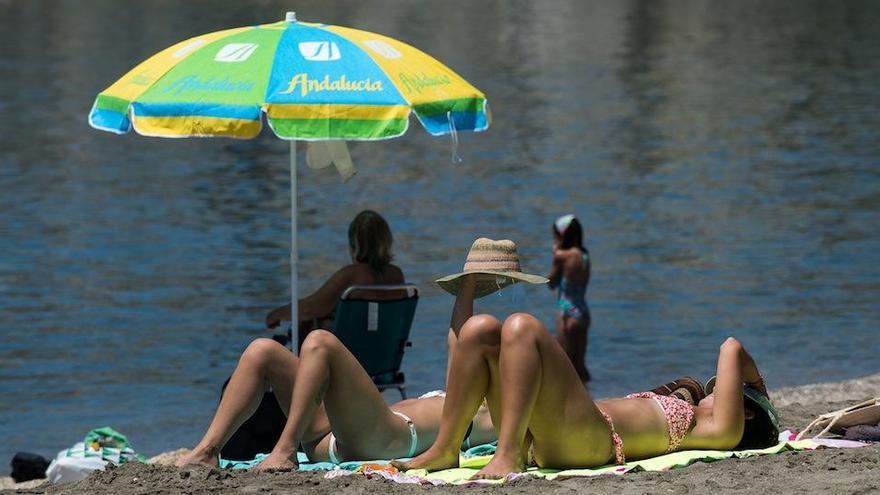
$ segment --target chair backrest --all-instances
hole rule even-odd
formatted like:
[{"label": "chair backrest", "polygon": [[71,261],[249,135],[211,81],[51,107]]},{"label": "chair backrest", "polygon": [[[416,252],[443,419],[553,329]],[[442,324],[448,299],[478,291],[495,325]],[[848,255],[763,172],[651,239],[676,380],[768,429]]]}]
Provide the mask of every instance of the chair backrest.
[{"label": "chair backrest", "polygon": [[333,332],[358,360],[372,377],[388,373],[394,374],[399,370],[408,339],[418,300],[418,288],[410,283],[399,285],[364,285],[348,287],[337,303]]}]

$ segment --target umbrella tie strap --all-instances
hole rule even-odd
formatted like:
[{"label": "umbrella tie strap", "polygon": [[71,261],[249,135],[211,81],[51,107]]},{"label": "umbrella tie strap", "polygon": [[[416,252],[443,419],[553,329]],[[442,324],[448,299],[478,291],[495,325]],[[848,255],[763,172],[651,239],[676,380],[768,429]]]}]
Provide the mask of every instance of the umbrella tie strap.
[{"label": "umbrella tie strap", "polygon": [[448,110],[447,115],[452,142],[451,159],[451,163],[459,163],[463,161],[458,152],[458,137],[456,127],[452,116],[452,112]]}]

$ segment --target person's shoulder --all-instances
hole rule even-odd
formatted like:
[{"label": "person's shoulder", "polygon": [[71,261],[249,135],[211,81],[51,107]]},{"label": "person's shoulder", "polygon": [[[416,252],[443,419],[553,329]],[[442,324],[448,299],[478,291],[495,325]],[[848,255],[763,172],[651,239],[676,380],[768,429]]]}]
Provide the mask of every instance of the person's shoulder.
[{"label": "person's shoulder", "polygon": [[403,272],[401,268],[393,264],[389,264],[386,269],[387,270],[385,278],[391,283],[402,283],[406,280]]},{"label": "person's shoulder", "polygon": [[581,252],[578,248],[574,247],[570,247],[572,248],[557,249],[554,255],[554,257],[564,261],[571,260],[576,258],[580,258]]},{"label": "person's shoulder", "polygon": [[358,266],[361,264],[354,263],[343,266],[339,269],[333,274],[333,278],[341,279],[346,280],[352,280],[358,277],[359,274],[363,271],[361,266]]}]

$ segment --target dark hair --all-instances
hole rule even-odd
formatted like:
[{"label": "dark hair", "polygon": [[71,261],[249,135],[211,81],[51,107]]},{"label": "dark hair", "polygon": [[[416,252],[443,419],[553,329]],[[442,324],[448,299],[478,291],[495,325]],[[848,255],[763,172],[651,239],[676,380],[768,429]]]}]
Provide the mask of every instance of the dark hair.
[{"label": "dark hair", "polygon": [[742,437],[735,450],[757,449],[762,449],[778,444],[778,429],[773,425],[768,412],[755,404],[747,395],[744,399],[744,406],[746,410],[750,411],[754,414],[753,418],[744,420],[744,429]]},{"label": "dark hair", "polygon": [[357,215],[349,225],[348,233],[349,245],[355,262],[367,263],[374,275],[380,275],[393,258],[391,248],[393,239],[389,225],[381,215],[371,210],[364,210]]},{"label": "dark hair", "polygon": [[581,225],[577,218],[573,217],[568,226],[563,233],[559,231],[555,222],[553,225],[553,232],[561,238],[561,242],[559,246],[562,249],[568,249],[573,247],[577,247],[586,253],[586,249],[583,244],[583,230]]}]

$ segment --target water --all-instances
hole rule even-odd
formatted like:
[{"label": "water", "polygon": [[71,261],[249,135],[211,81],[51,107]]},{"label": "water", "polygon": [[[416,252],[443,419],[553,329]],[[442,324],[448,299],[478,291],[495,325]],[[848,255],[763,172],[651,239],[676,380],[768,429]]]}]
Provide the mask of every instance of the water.
[{"label": "water", "polygon": [[[588,358],[596,396],[609,396],[642,389],[682,374],[710,376],[718,343],[735,334],[754,352],[772,387],[837,380],[879,372],[877,330],[880,313],[880,112],[880,3],[847,1],[739,2],[447,2],[442,10],[407,1],[297,2],[298,17],[385,33],[431,52],[488,94],[495,119],[488,133],[460,135],[463,164],[450,164],[450,139],[429,137],[416,123],[403,139],[350,146],[360,174],[343,185],[331,170],[300,170],[301,287],[308,292],[347,260],[346,225],[358,210],[372,208],[384,213],[394,230],[397,261],[423,290],[404,367],[412,394],[442,387],[446,358],[443,346],[452,300],[430,281],[458,269],[476,236],[516,239],[528,271],[546,273],[550,262],[550,224],[558,215],[574,211],[586,224],[594,271],[588,298],[594,313]],[[98,426],[110,425],[129,435],[137,450],[148,455],[194,443],[203,432],[217,401],[220,386],[249,340],[267,334],[261,324],[267,310],[286,301],[288,293],[289,199],[287,144],[266,133],[251,142],[216,139],[165,140],[97,132],[85,124],[94,96],[140,60],[181,39],[205,32],[280,19],[289,5],[271,1],[241,5],[218,1],[133,3],[0,1],[0,328],[0,463],[20,449],[51,455]],[[527,309],[552,326],[554,295],[541,287],[520,287],[480,301],[477,309],[501,315]]]}]

